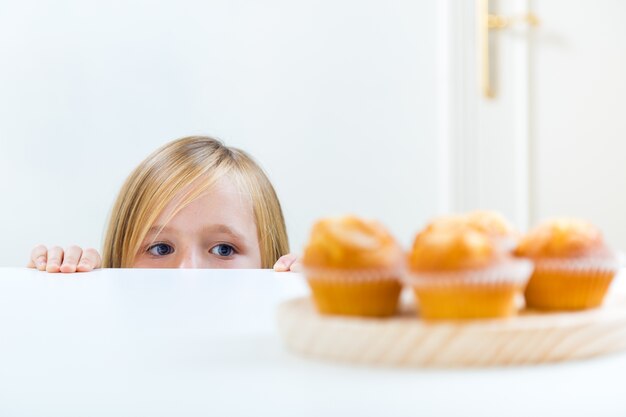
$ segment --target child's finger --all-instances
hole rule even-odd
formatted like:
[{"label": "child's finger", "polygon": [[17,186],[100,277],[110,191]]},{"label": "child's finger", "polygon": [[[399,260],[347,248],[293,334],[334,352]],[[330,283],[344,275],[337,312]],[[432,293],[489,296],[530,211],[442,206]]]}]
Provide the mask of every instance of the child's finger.
[{"label": "child's finger", "polygon": [[291,263],[289,257],[289,255],[285,255],[280,257],[274,265],[274,271],[279,272],[285,272],[289,270],[289,267]]},{"label": "child's finger", "polygon": [[60,271],[60,267],[63,260],[64,253],[62,248],[58,246],[54,246],[49,249],[47,257],[48,259],[46,267],[46,271],[50,273],[56,273]]},{"label": "child's finger", "polygon": [[290,271],[291,265],[296,261],[297,257],[297,255],[293,254],[286,254],[288,255],[281,256],[275,264],[273,269],[277,272],[283,272]]},{"label": "child's finger", "polygon": [[35,268],[41,271],[46,270],[47,259],[47,255],[48,251],[46,246],[42,245],[37,245],[31,252],[30,261],[28,265],[29,268]]},{"label": "child's finger", "polygon": [[94,248],[89,248],[84,250],[81,258],[78,264],[77,268],[77,272],[87,272],[101,267],[101,258],[99,254]]},{"label": "child's finger", "polygon": [[302,272],[302,264],[299,260],[295,260],[291,265],[290,267],[290,271],[293,272]]},{"label": "child's finger", "polygon": [[75,245],[69,247],[65,250],[62,263],[60,267],[60,272],[67,273],[71,273],[76,272],[78,262],[82,255],[82,248]]}]

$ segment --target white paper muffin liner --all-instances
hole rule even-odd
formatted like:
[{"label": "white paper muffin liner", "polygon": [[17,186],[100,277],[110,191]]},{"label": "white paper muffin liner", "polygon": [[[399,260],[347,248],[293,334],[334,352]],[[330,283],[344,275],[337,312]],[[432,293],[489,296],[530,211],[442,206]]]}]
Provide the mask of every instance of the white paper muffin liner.
[{"label": "white paper muffin liner", "polygon": [[521,288],[525,286],[529,279],[533,270],[533,262],[523,259],[514,259],[502,262],[496,265],[480,269],[457,271],[420,272],[412,271],[405,274],[402,279],[405,284],[418,289],[422,288],[447,287],[463,285],[483,285],[487,286],[507,284],[508,285],[513,284]]},{"label": "white paper muffin liner", "polygon": [[557,258],[551,259],[543,259],[534,261],[536,269],[544,271],[549,270],[554,270],[565,271],[576,274],[579,273],[617,273],[620,267],[620,261],[619,256],[615,255],[611,257],[572,259]]},{"label": "white paper muffin liner", "polygon": [[529,308],[553,310],[575,310],[593,308],[601,305],[612,282],[620,267],[619,257],[613,254],[600,257],[592,257],[577,259],[543,259],[535,261],[535,273],[531,278],[525,293],[526,304]]},{"label": "white paper muffin liner", "polygon": [[325,268],[303,266],[303,275],[309,280],[322,281],[328,281],[346,283],[357,283],[387,281],[399,281],[404,274],[405,268],[400,266],[385,268],[353,269]]}]

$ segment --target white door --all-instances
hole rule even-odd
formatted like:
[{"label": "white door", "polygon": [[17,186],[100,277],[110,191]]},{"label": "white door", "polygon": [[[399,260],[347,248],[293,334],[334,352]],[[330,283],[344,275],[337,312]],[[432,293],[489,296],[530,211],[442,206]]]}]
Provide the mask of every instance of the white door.
[{"label": "white door", "polygon": [[[586,218],[602,228],[610,242],[621,248],[626,247],[626,198],[621,195],[626,185],[626,27],[623,23],[626,12],[626,2],[617,0],[585,1],[541,1],[513,0],[464,2],[448,0],[444,13],[448,35],[443,62],[449,87],[446,97],[444,132],[450,151],[450,198],[453,211],[483,207],[499,209],[516,221],[519,227],[531,226],[544,218],[559,216],[576,216]],[[484,40],[481,36],[482,14],[487,7],[494,27],[506,22],[507,28],[489,29],[489,79],[494,97],[485,97]],[[529,12],[538,18],[539,26],[533,27]]]},{"label": "white door", "polygon": [[543,22],[541,29],[534,32],[531,45],[530,102],[531,177],[530,212],[533,220],[565,213],[588,218],[601,226],[609,240],[621,248],[626,248],[626,27],[626,2],[618,0],[600,0],[592,2],[578,0],[574,1],[537,1],[534,7]]}]

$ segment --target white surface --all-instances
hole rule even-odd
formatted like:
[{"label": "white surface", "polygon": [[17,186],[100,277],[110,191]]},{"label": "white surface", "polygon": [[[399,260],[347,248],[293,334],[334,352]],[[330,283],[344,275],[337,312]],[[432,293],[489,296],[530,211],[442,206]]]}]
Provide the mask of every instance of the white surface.
[{"label": "white surface", "polygon": [[531,90],[532,186],[531,205],[533,221],[557,215],[573,215],[587,218],[601,227],[609,240],[620,249],[626,249],[626,224],[624,217],[626,202],[622,192],[626,187],[626,140],[626,118],[623,113],[626,108],[626,28],[623,21],[626,14],[626,2],[618,0],[603,0],[591,2],[579,0],[575,1],[533,1],[535,10],[542,21],[542,27],[535,31],[531,51]]},{"label": "white surface", "polygon": [[626,378],[626,354],[585,361],[545,366],[463,371],[437,370],[404,370],[351,367],[301,358],[284,351],[274,327],[273,318],[278,301],[307,291],[297,274],[278,274],[268,271],[170,270],[105,270],[83,275],[49,275],[29,270],[6,268],[0,270],[0,413],[3,417],[26,416],[284,416],[431,416],[471,415],[492,416],[566,415],[571,416],[624,416],[626,409],[623,395]]},{"label": "white surface", "polygon": [[323,0],[213,0],[101,1],[97,0],[22,1],[0,3],[0,89],[0,233],[7,242],[0,254],[0,266],[24,266],[31,248],[38,243],[99,247],[107,215],[125,176],[149,153],[167,141],[191,134],[210,134],[249,151],[266,168],[282,202],[294,251],[299,252],[313,220],[321,216],[350,212],[381,219],[407,245],[422,223],[439,209],[437,122],[437,1]]}]

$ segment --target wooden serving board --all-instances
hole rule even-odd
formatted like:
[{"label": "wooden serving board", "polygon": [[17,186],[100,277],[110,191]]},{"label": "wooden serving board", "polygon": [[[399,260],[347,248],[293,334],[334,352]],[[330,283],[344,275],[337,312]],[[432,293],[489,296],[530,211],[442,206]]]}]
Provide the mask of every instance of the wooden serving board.
[{"label": "wooden serving board", "polygon": [[465,367],[534,364],[580,359],[626,350],[626,293],[613,293],[607,299],[602,308],[577,312],[544,313],[533,311],[522,311],[518,317],[503,319],[429,322],[419,319],[414,311],[409,308],[397,317],[385,319],[375,319],[320,315],[309,298],[300,298],[287,301],[280,305],[277,316],[279,331],[287,346],[295,352],[309,356],[330,360],[382,366],[413,367]]}]

